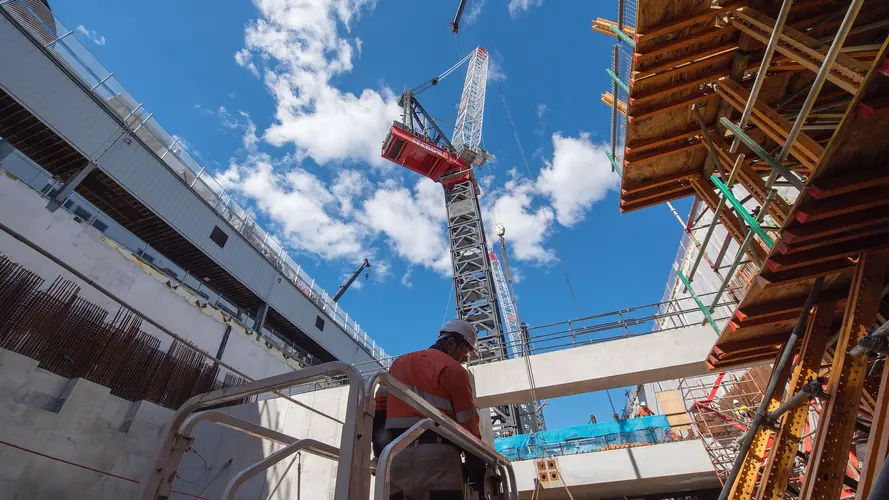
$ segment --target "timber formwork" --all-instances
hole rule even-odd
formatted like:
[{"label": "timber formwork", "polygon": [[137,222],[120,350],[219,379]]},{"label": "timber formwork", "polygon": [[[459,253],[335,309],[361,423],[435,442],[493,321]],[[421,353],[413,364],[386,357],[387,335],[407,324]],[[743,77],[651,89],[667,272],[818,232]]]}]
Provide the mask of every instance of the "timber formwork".
[{"label": "timber formwork", "polygon": [[[792,362],[772,374],[776,389],[758,410],[765,415],[802,392],[807,382],[821,375],[828,398],[800,405],[753,433],[749,451],[740,459],[722,498],[866,498],[886,458],[889,369],[849,354],[858,341],[889,317],[887,274],[889,239],[889,65],[887,54],[889,3],[882,0],[719,1],[703,0],[637,0],[633,20],[594,21],[594,30],[612,36],[632,50],[632,67],[612,74],[629,74],[624,94],[605,93],[602,100],[625,120],[625,131],[613,163],[621,177],[620,210],[631,211],[694,195],[694,206],[709,210],[741,248],[736,260],[749,257],[755,272],[746,289],[732,294],[740,299],[733,316],[720,332],[707,362],[714,372],[776,361],[785,348],[793,355]],[[804,423],[815,407],[819,422],[809,450],[802,446]],[[803,305],[819,278],[824,281],[810,310]],[[787,342],[799,321],[799,342]],[[801,461],[805,467],[802,477],[790,477]],[[695,265],[685,285],[693,285]]]}]

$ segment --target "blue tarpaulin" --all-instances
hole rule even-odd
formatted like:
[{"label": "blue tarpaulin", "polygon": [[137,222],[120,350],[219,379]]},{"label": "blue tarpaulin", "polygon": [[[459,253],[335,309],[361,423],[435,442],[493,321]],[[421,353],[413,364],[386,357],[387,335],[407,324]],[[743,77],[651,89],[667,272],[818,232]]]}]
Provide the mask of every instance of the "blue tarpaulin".
[{"label": "blue tarpaulin", "polygon": [[655,415],[646,417],[566,427],[561,429],[545,431],[534,434],[526,434],[493,439],[497,451],[512,460],[539,458],[545,455],[560,455],[595,451],[606,446],[613,445],[662,442],[670,438],[669,424],[665,415]]}]

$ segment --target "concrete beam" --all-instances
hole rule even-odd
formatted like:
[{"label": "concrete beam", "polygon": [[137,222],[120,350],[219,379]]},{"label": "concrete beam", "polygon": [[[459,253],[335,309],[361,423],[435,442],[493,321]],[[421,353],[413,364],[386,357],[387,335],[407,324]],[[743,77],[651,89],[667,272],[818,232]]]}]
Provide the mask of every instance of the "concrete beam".
[{"label": "concrete beam", "polygon": [[[705,361],[716,339],[716,334],[709,325],[694,325],[687,327],[530,356],[530,363],[535,383],[536,400],[546,399],[659,381],[708,374]],[[507,405],[533,401],[525,359],[519,358],[470,367],[476,382],[476,401],[479,408]]]},{"label": "concrete beam", "polygon": [[[693,440],[562,456],[556,459],[560,474],[576,500],[666,494],[718,488],[720,484],[703,444],[698,440]],[[536,476],[536,465],[534,460],[513,462],[521,499],[530,498]],[[563,486],[541,490],[538,499],[567,499]]]}]

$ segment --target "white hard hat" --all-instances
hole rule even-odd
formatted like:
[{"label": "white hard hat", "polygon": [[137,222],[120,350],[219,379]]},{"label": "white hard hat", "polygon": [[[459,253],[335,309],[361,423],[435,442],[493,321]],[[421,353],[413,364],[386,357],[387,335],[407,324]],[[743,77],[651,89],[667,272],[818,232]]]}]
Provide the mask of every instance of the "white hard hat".
[{"label": "white hard hat", "polygon": [[640,406],[645,407],[647,407],[647,403],[645,401],[641,401],[643,402],[640,402]]},{"label": "white hard hat", "polygon": [[732,401],[734,405],[739,405],[740,403],[740,401],[736,399]]},{"label": "white hard hat", "polygon": [[461,319],[459,319],[450,321],[443,326],[439,332],[439,339],[447,336],[451,334],[457,334],[464,338],[471,348],[473,352],[477,354],[477,333],[470,323]]}]

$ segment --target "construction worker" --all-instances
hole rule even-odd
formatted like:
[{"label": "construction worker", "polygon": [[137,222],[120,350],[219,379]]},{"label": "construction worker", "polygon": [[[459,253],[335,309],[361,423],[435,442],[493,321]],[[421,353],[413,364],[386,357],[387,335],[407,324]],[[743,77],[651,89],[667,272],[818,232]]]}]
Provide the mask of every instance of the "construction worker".
[{"label": "construction worker", "polygon": [[[407,354],[396,359],[389,371],[395,378],[409,387],[421,397],[458,423],[473,435],[480,438],[478,411],[475,404],[469,372],[461,363],[468,361],[470,354],[476,354],[477,335],[475,329],[465,320],[453,320],[443,326],[435,343],[428,349]],[[390,473],[390,500],[463,500],[464,479],[460,448],[431,431],[427,431],[394,458]],[[403,432],[426,417],[392,395],[381,390],[376,393],[376,407],[373,442],[375,455],[379,456],[385,446]],[[484,478],[484,465],[467,453],[467,464],[471,478],[478,478],[479,468]]]},{"label": "construction worker", "polygon": [[655,415],[654,411],[650,409],[645,401],[641,401],[639,404],[639,407],[637,411],[637,417],[645,417]]},{"label": "construction worker", "polygon": [[751,420],[751,411],[749,407],[741,403],[738,399],[734,399],[733,402],[734,410],[738,417],[740,421],[747,422]]}]

